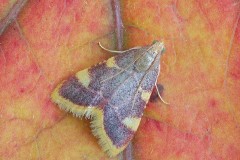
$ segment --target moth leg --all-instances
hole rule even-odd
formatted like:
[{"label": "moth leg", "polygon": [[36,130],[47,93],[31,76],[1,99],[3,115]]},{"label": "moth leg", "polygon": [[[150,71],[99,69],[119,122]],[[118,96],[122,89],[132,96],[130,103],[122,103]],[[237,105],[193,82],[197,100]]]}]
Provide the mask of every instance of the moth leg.
[{"label": "moth leg", "polygon": [[138,49],[142,47],[137,47],[139,46],[131,48],[127,50],[122,51],[112,50],[106,48],[102,46],[100,42],[98,42],[99,46],[104,50],[112,53],[123,53],[134,49]]},{"label": "moth leg", "polygon": [[160,93],[156,84],[155,83],[155,87],[158,95],[160,99],[164,104],[169,105],[169,103],[163,100],[163,99],[160,94]]}]

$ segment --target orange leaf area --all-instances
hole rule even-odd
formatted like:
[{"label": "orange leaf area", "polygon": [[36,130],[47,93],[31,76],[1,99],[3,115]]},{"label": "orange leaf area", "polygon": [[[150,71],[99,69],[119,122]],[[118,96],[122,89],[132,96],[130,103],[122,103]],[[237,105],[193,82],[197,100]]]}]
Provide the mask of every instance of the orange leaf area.
[{"label": "orange leaf area", "polygon": [[[145,160],[178,159],[240,159],[240,53],[240,39],[239,2],[232,0],[213,1],[187,0],[183,1],[167,0],[130,0],[121,2],[122,16],[125,29],[124,42],[128,48],[135,46],[150,44],[154,39],[161,40],[165,43],[166,51],[162,58],[161,65],[161,73],[158,80],[164,87],[163,98],[171,105],[164,105],[160,100],[149,103],[140,126],[133,141],[133,147],[134,159]],[[63,112],[51,102],[50,97],[51,92],[58,83],[76,72],[106,59],[112,55],[101,50],[97,45],[99,41],[107,48],[113,49],[116,43],[113,13],[110,1],[51,0],[51,1],[28,1],[17,19],[10,25],[0,37],[0,155],[0,159],[67,159],[102,160],[109,159],[99,146],[96,139],[92,134],[87,120],[81,120]],[[1,0],[2,4],[0,8],[1,17],[4,17],[15,1],[8,2]]]}]

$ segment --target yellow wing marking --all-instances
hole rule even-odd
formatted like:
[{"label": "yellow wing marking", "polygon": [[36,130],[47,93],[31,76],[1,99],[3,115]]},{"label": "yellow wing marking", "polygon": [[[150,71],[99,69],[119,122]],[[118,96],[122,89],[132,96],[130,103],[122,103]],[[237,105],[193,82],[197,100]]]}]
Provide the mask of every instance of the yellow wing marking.
[{"label": "yellow wing marking", "polygon": [[85,87],[87,88],[89,86],[91,79],[89,74],[88,69],[83,69],[85,70],[79,71],[80,72],[76,73],[76,77],[77,77],[79,82]]},{"label": "yellow wing marking", "polygon": [[122,120],[123,124],[133,131],[136,131],[139,125],[141,118],[133,117],[126,117],[123,121]]},{"label": "yellow wing marking", "polygon": [[106,66],[110,68],[113,68],[114,67],[119,69],[119,66],[116,64],[115,57],[111,57],[113,58],[109,58],[106,62]]},{"label": "yellow wing marking", "polygon": [[143,90],[140,91],[142,91],[141,96],[142,100],[143,100],[147,103],[151,95],[151,92]]}]

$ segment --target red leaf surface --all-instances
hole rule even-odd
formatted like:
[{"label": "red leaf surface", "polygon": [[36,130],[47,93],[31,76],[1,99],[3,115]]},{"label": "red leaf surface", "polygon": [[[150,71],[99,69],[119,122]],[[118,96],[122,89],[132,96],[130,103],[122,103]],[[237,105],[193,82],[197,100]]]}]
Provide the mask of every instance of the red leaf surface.
[{"label": "red leaf surface", "polygon": [[[155,160],[164,159],[214,159],[218,160],[227,159],[240,159],[240,53],[240,23],[239,19],[240,3],[233,0],[211,1],[203,0],[181,1],[153,0],[121,1],[122,20],[124,27],[123,43],[126,49],[135,46],[149,44],[155,39],[164,41],[167,53],[163,55],[161,66],[161,73],[158,81],[164,86],[163,97],[170,105],[163,104],[160,100],[149,103],[138,131],[133,141],[133,145],[125,153],[123,159]],[[115,20],[121,16],[116,14],[117,7],[112,7],[112,1],[79,1],[68,0],[62,1],[53,0],[49,1],[28,1],[18,16],[0,37],[0,159],[83,159],[87,160],[100,159],[109,159],[102,151],[95,138],[91,133],[88,121],[78,119],[62,111],[50,101],[50,93],[59,82],[78,71],[108,58],[112,54],[102,51],[96,43],[100,41],[107,48],[114,48],[115,44],[121,48],[121,21]],[[0,0],[0,21],[9,14],[16,1],[9,2]],[[121,159],[120,155],[114,159]],[[116,32],[120,34],[116,36]]]}]

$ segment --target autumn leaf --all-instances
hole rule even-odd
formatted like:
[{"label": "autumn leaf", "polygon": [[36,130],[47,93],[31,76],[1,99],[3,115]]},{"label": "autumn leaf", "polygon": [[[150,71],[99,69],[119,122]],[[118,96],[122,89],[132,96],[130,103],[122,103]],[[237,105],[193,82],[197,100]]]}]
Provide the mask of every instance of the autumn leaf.
[{"label": "autumn leaf", "polygon": [[234,0],[210,1],[205,0],[179,1],[156,0],[122,1],[113,0],[95,1],[68,0],[64,1],[10,1],[0,0],[0,48],[0,159],[82,159],[86,160],[109,159],[101,149],[91,132],[88,120],[81,120],[60,110],[50,99],[51,92],[58,83],[78,71],[95,64],[112,56],[99,48],[96,43],[100,42],[107,48],[127,49],[132,47],[150,44],[155,39],[163,41],[167,50],[161,59],[161,73],[158,80],[164,87],[162,97],[171,105],[166,105],[159,100],[154,100],[148,104],[139,128],[131,144],[124,153],[114,159],[158,160],[163,159],[240,159],[240,67],[240,41],[239,2]]}]

